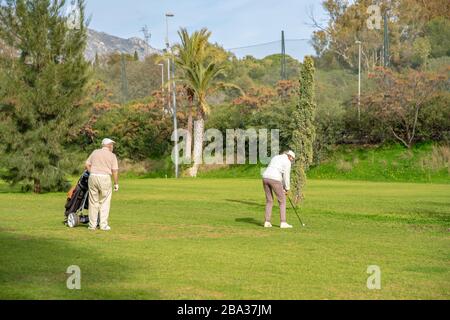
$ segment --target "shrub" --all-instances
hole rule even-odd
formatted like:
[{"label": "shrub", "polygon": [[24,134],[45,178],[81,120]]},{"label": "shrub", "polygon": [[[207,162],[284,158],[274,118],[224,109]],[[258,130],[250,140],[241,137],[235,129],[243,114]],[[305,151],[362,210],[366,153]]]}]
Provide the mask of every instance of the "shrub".
[{"label": "shrub", "polygon": [[97,148],[104,137],[110,137],[118,142],[116,152],[121,159],[126,158],[135,161],[140,161],[152,158],[161,158],[169,153],[171,145],[172,121],[171,117],[165,115],[163,111],[157,108],[153,108],[151,104],[130,104],[132,105],[121,106],[107,111],[101,115],[93,127],[95,135],[94,140],[95,144],[90,146],[90,149]]}]

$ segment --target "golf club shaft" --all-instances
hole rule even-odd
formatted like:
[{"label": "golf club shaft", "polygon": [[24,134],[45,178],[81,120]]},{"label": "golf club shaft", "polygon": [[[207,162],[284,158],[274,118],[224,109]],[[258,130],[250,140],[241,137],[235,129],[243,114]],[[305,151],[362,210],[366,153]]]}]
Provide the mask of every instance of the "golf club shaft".
[{"label": "golf club shaft", "polygon": [[289,200],[291,205],[294,210],[294,211],[296,214],[302,226],[304,226],[304,225],[294,205],[290,197],[288,197]]}]

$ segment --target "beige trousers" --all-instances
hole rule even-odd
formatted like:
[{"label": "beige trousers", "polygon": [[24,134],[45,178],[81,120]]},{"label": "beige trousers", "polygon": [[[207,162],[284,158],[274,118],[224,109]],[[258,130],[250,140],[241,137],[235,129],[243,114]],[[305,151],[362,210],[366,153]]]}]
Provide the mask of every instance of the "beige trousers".
[{"label": "beige trousers", "polygon": [[281,223],[287,222],[286,215],[286,196],[283,185],[282,183],[275,180],[267,179],[263,179],[263,185],[266,197],[266,212],[265,216],[266,222],[271,222],[272,214],[273,203],[274,203],[273,193],[275,193],[279,203],[280,209],[280,219]]},{"label": "beige trousers", "polygon": [[110,176],[101,176],[91,175],[89,179],[89,226],[93,229],[97,228],[99,214],[100,212],[100,228],[104,228],[108,226],[108,222],[109,216],[110,206],[112,195],[112,185]]}]

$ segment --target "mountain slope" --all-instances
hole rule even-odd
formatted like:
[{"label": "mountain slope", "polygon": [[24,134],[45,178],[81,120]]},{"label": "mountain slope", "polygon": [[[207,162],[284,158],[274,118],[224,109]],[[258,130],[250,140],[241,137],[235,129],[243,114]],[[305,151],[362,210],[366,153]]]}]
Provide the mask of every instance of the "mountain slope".
[{"label": "mountain slope", "polygon": [[107,34],[103,32],[98,32],[88,28],[88,42],[85,54],[86,59],[90,61],[94,61],[96,53],[100,56],[108,55],[116,52],[130,54],[134,54],[136,50],[141,60],[147,55],[156,54],[161,54],[161,51],[151,47],[142,39],[135,37],[129,39],[125,39]]}]

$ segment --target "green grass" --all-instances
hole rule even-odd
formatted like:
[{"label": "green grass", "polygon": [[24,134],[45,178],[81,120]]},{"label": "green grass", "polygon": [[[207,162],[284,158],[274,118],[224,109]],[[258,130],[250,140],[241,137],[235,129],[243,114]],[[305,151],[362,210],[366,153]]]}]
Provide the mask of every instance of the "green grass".
[{"label": "green grass", "polygon": [[[111,218],[112,232],[90,232],[84,227],[69,230],[61,224],[65,194],[34,195],[11,192],[3,185],[0,190],[0,299],[301,299],[450,299],[449,235],[450,219],[450,185],[323,181],[311,180],[307,190],[307,200],[300,212],[308,227],[301,229],[292,211],[288,212],[289,220],[296,228],[292,230],[262,229],[264,203],[261,182],[255,179],[234,179],[164,180],[129,179],[121,181],[121,192],[114,194]],[[82,273],[82,291],[71,291],[66,288],[66,268],[71,265],[79,265]],[[366,288],[368,265],[379,265],[382,272],[382,290],[372,291]],[[273,223],[279,225],[279,218],[275,207]]]},{"label": "green grass", "polygon": [[[344,180],[384,182],[438,183],[443,184],[450,184],[450,159],[437,157],[433,153],[434,146],[430,144],[423,144],[409,150],[399,145],[392,145],[376,147],[370,147],[340,146],[324,161],[318,166],[311,168],[308,173],[308,177],[313,179]],[[260,178],[262,166],[243,165],[236,165],[228,167],[204,172],[199,175],[205,178]]]}]

